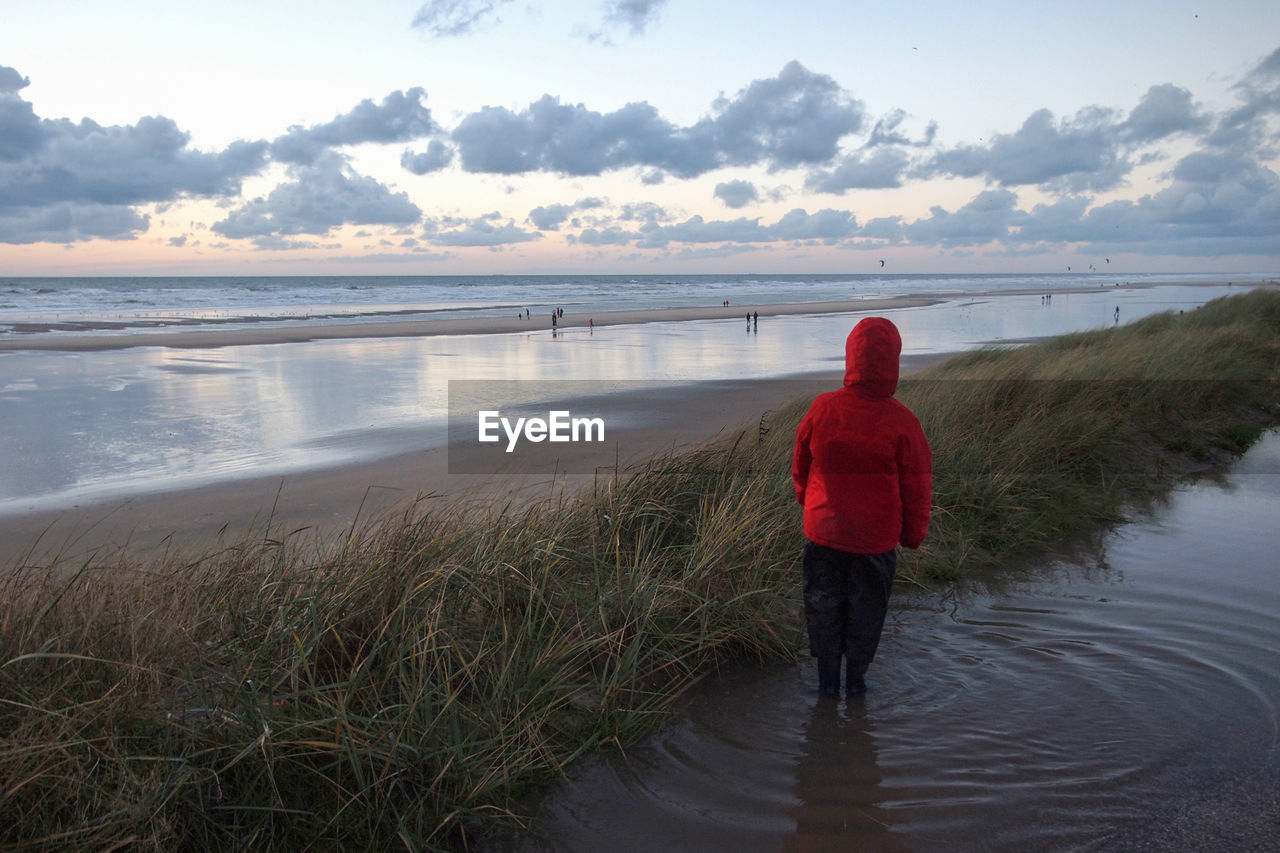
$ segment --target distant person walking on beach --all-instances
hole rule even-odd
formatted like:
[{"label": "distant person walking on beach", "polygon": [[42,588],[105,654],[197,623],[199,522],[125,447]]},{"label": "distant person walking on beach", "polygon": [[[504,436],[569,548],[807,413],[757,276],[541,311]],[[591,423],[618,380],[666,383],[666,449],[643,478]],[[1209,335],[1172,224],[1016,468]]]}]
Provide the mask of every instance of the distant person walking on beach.
[{"label": "distant person walking on beach", "polygon": [[753,329],[758,330],[758,311],[753,313],[752,317],[753,319]]},{"label": "distant person walking on beach", "polygon": [[852,696],[866,691],[865,674],[876,653],[896,571],[896,546],[918,548],[926,536],[932,500],[932,456],[917,416],[894,397],[899,378],[901,337],[892,321],[873,316],[860,321],[847,338],[844,388],[817,396],[798,427],[791,470],[798,500],[804,508],[803,595],[811,656],[817,658],[819,689],[824,696],[839,695],[842,657],[846,662],[846,689]]}]

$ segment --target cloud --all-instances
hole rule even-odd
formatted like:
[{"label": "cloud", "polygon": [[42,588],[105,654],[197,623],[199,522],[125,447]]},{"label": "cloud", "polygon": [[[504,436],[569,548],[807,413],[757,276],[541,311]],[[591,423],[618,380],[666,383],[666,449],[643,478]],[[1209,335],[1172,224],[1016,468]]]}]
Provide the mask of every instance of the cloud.
[{"label": "cloud", "polygon": [[[811,72],[794,60],[785,66],[777,77],[754,81],[731,102],[722,98],[716,102],[710,124],[710,135],[716,141],[726,163],[732,165],[750,165],[763,162],[776,169],[827,162],[835,156],[840,138],[861,129],[865,116],[863,105],[847,93],[829,76]],[[700,122],[696,129],[707,123]]]},{"label": "cloud", "polygon": [[729,208],[738,209],[758,200],[759,196],[753,183],[741,180],[735,180],[717,184],[714,191],[714,196],[722,201]]},{"label": "cloud", "polygon": [[895,245],[902,243],[905,239],[905,235],[901,217],[892,216],[888,217],[876,217],[863,224],[857,235],[860,239]]},{"label": "cloud", "polygon": [[22,75],[15,69],[11,67],[0,65],[0,94],[15,94],[22,89],[30,85],[30,80]]},{"label": "cloud", "polygon": [[858,230],[855,216],[851,212],[828,209],[824,209],[810,215],[803,209],[793,209],[772,226],[773,239],[802,241],[815,240],[831,245],[854,236]]},{"label": "cloud", "polygon": [[937,132],[938,126],[936,121],[930,121],[927,126],[923,138],[914,141],[899,129],[908,115],[901,109],[895,109],[877,121],[869,137],[865,147],[870,148],[882,145],[892,145],[916,147],[926,147],[932,145]]},{"label": "cloud", "polygon": [[568,242],[592,246],[627,245],[638,238],[638,233],[623,230],[616,226],[610,226],[605,228],[586,228],[576,235],[567,235]]},{"label": "cloud", "polygon": [[18,161],[34,155],[38,152],[45,139],[44,129],[31,104],[12,94],[0,92],[0,163]]},{"label": "cloud", "polygon": [[1015,216],[1016,194],[1007,190],[989,190],[981,193],[966,205],[952,213],[939,206],[931,207],[931,216],[904,226],[904,234],[912,244],[947,247],[983,245],[1006,238]]},{"label": "cloud", "polygon": [[[688,156],[675,150],[681,143],[677,130],[658,116],[657,111],[647,104],[629,104],[609,115],[591,111],[581,105],[569,106],[547,94],[518,114],[502,107],[486,107],[465,117],[452,132],[452,139],[458,146],[464,171],[512,175],[545,170],[570,175],[598,175],[606,171],[644,164],[668,166],[672,157]],[[713,167],[709,158],[699,166],[701,172]]]},{"label": "cloud", "polygon": [[546,206],[540,206],[532,210],[527,218],[539,231],[557,231],[562,224],[576,211],[602,207],[605,202],[596,198],[583,198],[573,204],[554,204]]},{"label": "cloud", "polygon": [[1194,107],[1190,91],[1168,84],[1151,87],[1120,128],[1128,140],[1139,142],[1148,142],[1162,139],[1175,133],[1203,130],[1208,125],[1208,118]]},{"label": "cloud", "polygon": [[324,247],[316,241],[290,239],[274,234],[264,234],[253,238],[253,242],[256,248],[260,250],[290,251],[305,250],[316,250]]},{"label": "cloud", "polygon": [[439,140],[431,140],[426,151],[422,153],[414,153],[410,150],[406,150],[402,155],[400,163],[407,170],[418,175],[423,175],[445,168],[453,162],[454,150]]},{"label": "cloud", "polygon": [[1159,253],[1280,253],[1280,176],[1246,157],[1230,153],[1196,152],[1182,159],[1175,167],[1173,184],[1128,206],[1106,206],[1090,212],[1083,220],[1085,238],[1097,241],[1143,238],[1157,245]]},{"label": "cloud", "polygon": [[446,251],[437,253],[418,248],[408,252],[388,252],[357,255],[329,256],[325,258],[326,262],[367,264],[368,263],[393,264],[401,263],[438,262],[456,260],[458,256],[452,252]]},{"label": "cloud", "polygon": [[531,211],[528,218],[536,228],[542,231],[556,231],[562,223],[566,221],[574,210],[572,205],[554,204],[547,206],[540,206]]},{"label": "cloud", "polygon": [[[1263,60],[1234,87],[1243,103],[1215,119],[1194,103],[1191,92],[1168,83],[1150,87],[1126,117],[1116,110],[1093,106],[1079,110],[1073,117],[1057,120],[1047,108],[1032,113],[1015,133],[999,134],[982,145],[964,145],[938,152],[912,174],[916,177],[950,176],[983,178],[1005,188],[1032,185],[1063,194],[1111,190],[1122,184],[1136,161],[1143,164],[1163,156],[1149,147],[1180,133],[1201,139],[1211,146],[1237,151],[1265,151],[1275,135],[1269,134],[1265,119],[1280,112],[1280,49]],[[821,189],[840,185],[835,171],[811,175],[810,186]]]},{"label": "cloud", "polygon": [[238,194],[244,179],[262,170],[266,163],[266,143],[238,141],[215,153],[190,149],[189,136],[163,115],[140,118],[134,125],[102,126],[91,120],[41,119],[17,93],[27,85],[27,80],[8,67],[0,68],[0,195],[0,216],[6,218],[0,242],[68,242],[95,238],[124,239],[148,227],[148,218],[133,211],[133,205],[168,203],[184,197],[219,197]]},{"label": "cloud", "polygon": [[725,259],[759,251],[757,246],[746,244],[726,244],[718,247],[688,247],[672,253],[668,256],[673,260],[681,261],[692,260]]},{"label": "cloud", "polygon": [[895,217],[871,222],[860,231],[857,237],[909,241],[912,245],[951,248],[984,246],[994,242],[1021,253],[1077,244],[1095,251],[1128,252],[1158,256],[1280,255],[1280,175],[1237,152],[1197,151],[1181,159],[1172,170],[1172,183],[1158,192],[1135,200],[1121,200],[1095,206],[1090,196],[1068,196],[1026,211],[1018,209],[1016,195],[1008,190],[987,190],[953,213],[936,206],[929,216],[904,225]]},{"label": "cloud", "polygon": [[641,249],[665,248],[673,244],[762,244],[780,242],[820,242],[832,246],[859,234],[855,215],[848,211],[825,209],[811,214],[801,208],[793,209],[772,224],[762,224],[759,218],[739,218],[731,220],[707,220],[698,214],[678,223],[661,224],[669,218],[663,209],[650,206],[624,207],[616,221],[641,223],[633,231],[615,224],[603,224],[599,227],[584,228],[577,235],[567,235],[568,242],[593,246],[624,245],[633,242]]},{"label": "cloud", "polygon": [[641,240],[637,245],[642,248],[663,248],[672,243],[703,243],[738,242],[743,243],[770,242],[768,229],[760,225],[759,219],[746,219],[707,221],[700,215],[696,215],[680,223],[666,226],[650,225],[641,227]]},{"label": "cloud", "polygon": [[648,202],[623,204],[620,210],[618,219],[622,221],[636,221],[652,223],[670,221],[673,217],[667,210],[659,205]]},{"label": "cloud", "polygon": [[604,38],[604,31],[621,27],[626,28],[633,37],[643,35],[651,24],[656,22],[662,7],[666,5],[667,0],[607,0],[604,4],[604,29],[589,35],[588,39],[595,40]]},{"label": "cloud", "polygon": [[988,181],[1005,186],[1044,184],[1058,180],[1073,190],[1103,190],[1115,187],[1132,166],[1119,153],[1114,112],[1097,106],[1080,110],[1073,118],[1055,123],[1052,112],[1044,108],[1031,114],[1013,134],[998,134],[987,146],[965,145],[938,153],[922,172],[925,177],[940,174],[964,177],[986,177]]},{"label": "cloud", "polygon": [[[566,231],[565,240],[581,246],[691,247],[690,252],[811,240],[833,245],[897,243],[967,250],[993,245],[1024,254],[1072,244],[1152,254],[1280,254],[1280,179],[1269,166],[1280,147],[1280,55],[1279,49],[1258,62],[1233,88],[1235,106],[1212,114],[1185,89],[1169,84],[1151,86],[1130,111],[1092,106],[1061,119],[1046,109],[1033,112],[1016,128],[975,144],[938,149],[934,122],[913,125],[903,110],[885,112],[869,129],[863,105],[831,78],[795,63],[710,102],[700,120],[677,125],[644,101],[604,113],[545,94],[521,110],[489,106],[462,116],[451,133],[436,123],[421,87],[394,91],[378,101],[367,99],[323,124],[292,127],[273,141],[239,141],[218,150],[199,152],[172,119],[153,115],[120,127],[42,118],[21,95],[30,81],[13,68],[0,65],[0,243],[133,239],[152,224],[148,216],[184,198],[211,198],[228,211],[212,230],[263,247],[320,248],[317,238],[342,225],[413,226],[423,222],[422,240],[439,246],[494,247],[540,239],[542,232]],[[407,194],[353,171],[340,149],[359,144],[400,145],[402,168],[422,176],[459,164],[466,173],[592,176],[630,169],[637,190],[670,179],[691,179],[719,169],[755,169],[747,178],[715,183],[714,198],[737,211],[760,199],[759,180],[767,170],[803,169],[807,191],[840,194],[853,190],[901,188],[908,180],[954,177],[982,178],[989,188],[955,211],[938,207],[912,222],[887,214],[859,226],[851,211],[796,209],[772,223],[757,218],[707,219],[646,204],[623,205],[611,215],[578,213],[606,205],[600,198],[535,206],[520,224],[503,214],[427,219]],[[1141,197],[1099,205],[1097,194],[1120,186],[1135,164],[1167,161],[1163,189]],[[435,2],[418,14],[472,25],[494,18],[500,2]],[[273,158],[286,164],[284,181],[260,198],[237,201],[246,178],[260,174]],[[623,26],[631,15],[648,27],[663,3],[613,3],[607,7]],[[1029,185],[1052,199],[1021,210],[1015,191]],[[1172,138],[1197,150],[1164,146]]]},{"label": "cloud", "polygon": [[1030,212],[1015,211],[1010,220],[1011,229],[1005,239],[1006,243],[1011,246],[1063,245],[1072,242],[1080,242],[1083,238],[1082,223],[1091,204],[1090,198],[1086,196],[1067,196],[1050,203],[1037,204]]},{"label": "cloud", "polygon": [[439,37],[459,36],[467,34],[489,21],[497,21],[497,8],[507,4],[512,0],[431,0],[419,9],[412,21],[412,27],[427,30],[432,36]]},{"label": "cloud", "polygon": [[265,197],[253,199],[212,226],[212,230],[225,237],[242,239],[303,234],[325,235],[341,225],[404,225],[416,223],[423,213],[403,192],[393,193],[385,186],[372,178],[354,173],[341,156],[329,153],[312,165],[291,167],[290,181],[278,185]]},{"label": "cloud", "polygon": [[754,81],[732,99],[720,97],[712,105],[710,115],[689,127],[678,127],[664,119],[647,103],[631,103],[611,113],[594,112],[582,105],[568,105],[548,94],[518,113],[502,107],[486,107],[463,118],[451,137],[458,146],[464,171],[515,175],[539,171],[581,176],[634,167],[656,169],[688,179],[725,166],[766,165],[773,170],[827,162],[838,152],[839,139],[862,128],[864,108],[827,76],[811,72],[792,61],[774,78]]},{"label": "cloud", "polygon": [[1207,140],[1213,145],[1243,150],[1274,149],[1274,135],[1267,132],[1266,122],[1269,116],[1280,114],[1280,48],[1264,59],[1233,87],[1242,100],[1242,104],[1221,117]]},{"label": "cloud", "polygon": [[60,202],[39,207],[0,207],[0,243],[21,244],[45,242],[66,244],[94,239],[120,240],[132,238],[149,227],[149,217],[139,214],[128,206]]},{"label": "cloud", "polygon": [[1272,83],[1280,79],[1280,47],[1264,58],[1247,74],[1246,80],[1250,85],[1259,81],[1268,81]]},{"label": "cloud", "polygon": [[422,101],[426,93],[420,86],[407,90],[390,92],[379,105],[366,98],[349,112],[336,117],[331,121],[306,128],[295,126],[271,143],[271,154],[277,161],[305,165],[311,164],[328,149],[371,142],[384,144],[410,141],[426,137],[441,131]]},{"label": "cloud", "polygon": [[189,136],[178,129],[172,120],[162,117],[144,117],[132,126],[103,127],[86,118],[77,124],[64,120],[41,120],[38,141],[32,145],[5,147],[17,156],[0,163],[0,208],[12,206],[38,206],[62,202],[81,202],[122,205],[170,201],[182,196],[217,196],[238,193],[242,179],[259,171],[265,165],[265,143],[235,142],[219,153],[198,152],[187,148]]},{"label": "cloud", "polygon": [[542,236],[538,231],[530,232],[516,226],[513,219],[501,224],[501,215],[495,211],[483,216],[467,219],[448,217],[427,220],[424,224],[423,239],[435,245],[457,247],[494,247],[537,240]]},{"label": "cloud", "polygon": [[883,148],[866,157],[859,153],[846,155],[833,170],[813,170],[805,180],[805,188],[827,193],[841,194],[850,189],[880,189],[901,187],[904,173],[910,161],[906,155],[894,148]]},{"label": "cloud", "polygon": [[758,219],[741,218],[733,220],[706,221],[702,216],[696,215],[681,223],[666,226],[648,223],[640,227],[639,248],[662,248],[672,243],[766,243],[784,241],[818,241],[831,245],[854,236],[857,231],[856,219],[851,212],[826,209],[810,215],[803,209],[793,209],[772,225],[762,225]]}]

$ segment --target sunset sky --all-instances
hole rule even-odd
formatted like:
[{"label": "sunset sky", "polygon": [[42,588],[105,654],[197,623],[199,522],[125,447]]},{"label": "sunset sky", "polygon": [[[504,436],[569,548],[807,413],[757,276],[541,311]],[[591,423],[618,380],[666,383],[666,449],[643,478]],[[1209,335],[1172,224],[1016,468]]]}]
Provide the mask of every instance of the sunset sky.
[{"label": "sunset sky", "polygon": [[1000,272],[1076,270],[1280,272],[1280,18],[1273,0],[1254,2],[903,3],[725,0],[574,0],[545,4],[506,0],[183,4],[48,0],[4,6],[0,40],[0,276],[105,275],[866,272]]}]

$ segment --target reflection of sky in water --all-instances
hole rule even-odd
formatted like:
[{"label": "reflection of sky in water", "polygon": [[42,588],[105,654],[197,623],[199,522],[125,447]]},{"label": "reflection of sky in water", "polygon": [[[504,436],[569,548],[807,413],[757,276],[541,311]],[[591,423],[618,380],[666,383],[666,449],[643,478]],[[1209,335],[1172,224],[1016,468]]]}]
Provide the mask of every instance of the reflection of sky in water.
[{"label": "reflection of sky in water", "polygon": [[[746,332],[744,319],[572,329],[553,337],[549,328],[526,334],[335,341],[193,350],[146,348],[90,353],[0,353],[0,399],[4,424],[0,439],[0,511],[69,503],[77,498],[192,484],[228,476],[275,473],[444,443],[448,379],[595,380],[651,380],[661,383],[776,376],[842,367],[844,339],[860,315],[761,317],[758,332]],[[1118,304],[1122,322],[1167,309],[1191,308],[1225,292],[1217,288],[1163,287],[1078,294],[1058,293],[1049,305],[1036,295],[964,299],[938,306],[880,312],[900,325],[906,355],[958,351],[993,341],[1019,339],[1111,325]]]}]

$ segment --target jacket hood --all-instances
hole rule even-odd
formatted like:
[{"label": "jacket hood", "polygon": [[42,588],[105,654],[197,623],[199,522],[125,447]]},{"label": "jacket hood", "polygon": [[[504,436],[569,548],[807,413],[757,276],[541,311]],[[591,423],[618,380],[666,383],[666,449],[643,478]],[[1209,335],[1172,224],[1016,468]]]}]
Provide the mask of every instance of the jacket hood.
[{"label": "jacket hood", "polygon": [[862,320],[856,325],[846,340],[846,368],[844,385],[872,396],[891,397],[895,393],[899,378],[899,360],[902,344],[900,334],[894,324],[886,318],[870,317]]}]

